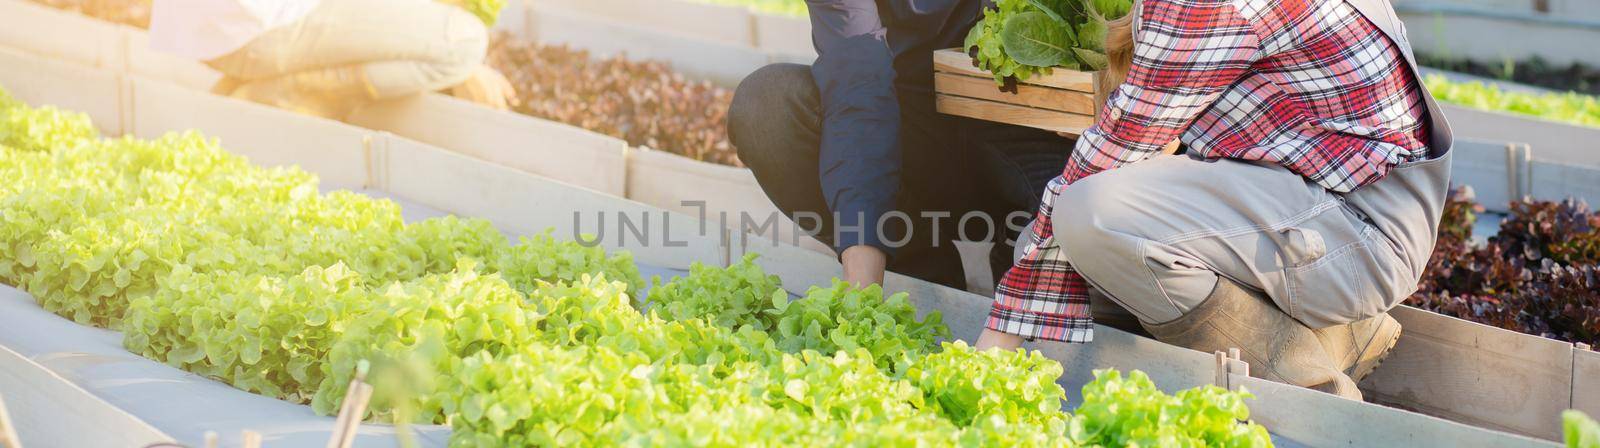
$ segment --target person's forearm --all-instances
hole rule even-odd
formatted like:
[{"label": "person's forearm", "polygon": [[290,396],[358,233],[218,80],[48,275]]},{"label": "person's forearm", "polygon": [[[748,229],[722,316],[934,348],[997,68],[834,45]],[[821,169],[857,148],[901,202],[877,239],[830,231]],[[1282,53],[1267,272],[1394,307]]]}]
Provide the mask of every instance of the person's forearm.
[{"label": "person's forearm", "polygon": [[974,348],[979,351],[995,348],[1008,351],[1015,350],[1021,346],[1023,339],[1019,336],[994,330],[989,328],[984,328],[980,334]]},{"label": "person's forearm", "polygon": [[[885,215],[895,210],[902,164],[899,138],[902,113],[896,92],[894,54],[887,41],[887,30],[880,19],[878,2],[874,0],[808,0],[813,38],[819,54],[811,68],[818,90],[822,116],[817,172],[823,198],[833,216],[833,244],[843,259],[846,252],[861,252],[856,246],[873,246],[882,251],[884,236],[875,231]],[[882,265],[872,258],[845,263],[856,272],[848,279],[860,284],[881,282]]]},{"label": "person's forearm", "polygon": [[840,258],[843,268],[843,279],[857,287],[863,287],[873,284],[881,285],[885,274],[887,257],[883,251],[875,247],[867,245],[858,245],[847,248],[841,253]]}]

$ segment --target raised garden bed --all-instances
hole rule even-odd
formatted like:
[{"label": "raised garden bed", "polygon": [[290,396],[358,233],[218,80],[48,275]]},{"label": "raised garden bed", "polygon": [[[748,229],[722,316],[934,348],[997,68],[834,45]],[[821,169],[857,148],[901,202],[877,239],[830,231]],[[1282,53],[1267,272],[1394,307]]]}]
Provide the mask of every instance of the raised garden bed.
[{"label": "raised garden bed", "polygon": [[1430,91],[1441,101],[1482,110],[1506,112],[1591,127],[1600,127],[1600,97],[1573,92],[1555,93],[1512,92],[1479,82],[1455,82],[1438,75],[1425,78]]},{"label": "raised garden bed", "polygon": [[727,114],[733,92],[705,81],[691,81],[659,61],[632,61],[624,57],[594,58],[587,51],[575,50],[563,45],[547,45],[519,41],[502,33],[491,44],[489,63],[510,78],[518,96],[515,112],[564,123],[626,140],[632,146],[641,146],[670,152],[699,160],[742,167],[727,137],[726,126]]},{"label": "raised garden bed", "polygon": [[1510,216],[1501,223],[1500,231],[1483,246],[1474,246],[1472,233],[1477,213],[1482,211],[1469,189],[1457,189],[1447,205],[1437,247],[1424,276],[1420,291],[1406,303],[1428,310],[1525,333],[1596,346],[1600,344],[1600,215],[1581,202],[1520,201],[1510,204]]},{"label": "raised garden bed", "polygon": [[1424,66],[1499,80],[1531,85],[1558,91],[1570,91],[1591,95],[1600,95],[1600,69],[1580,63],[1574,63],[1564,66],[1557,66],[1536,57],[1526,61],[1497,61],[1489,63],[1425,54],[1418,54],[1419,62]]}]

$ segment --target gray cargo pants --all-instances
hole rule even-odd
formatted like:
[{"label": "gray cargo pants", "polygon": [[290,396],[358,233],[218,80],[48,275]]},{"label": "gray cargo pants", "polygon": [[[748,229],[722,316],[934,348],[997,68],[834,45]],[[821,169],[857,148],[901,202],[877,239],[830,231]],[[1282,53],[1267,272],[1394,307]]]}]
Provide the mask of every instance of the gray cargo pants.
[{"label": "gray cargo pants", "polygon": [[1313,328],[1344,324],[1388,311],[1414,292],[1432,250],[1449,174],[1449,153],[1433,159],[1401,165],[1383,179],[1349,194],[1335,194],[1280,166],[1232,160],[1205,161],[1182,155],[1161,156],[1090,176],[1064,189],[1055,206],[1055,224],[1065,258],[1099,290],[1145,323],[1163,323],[1179,318],[1207,298],[1221,276],[1267,293],[1283,311]]}]

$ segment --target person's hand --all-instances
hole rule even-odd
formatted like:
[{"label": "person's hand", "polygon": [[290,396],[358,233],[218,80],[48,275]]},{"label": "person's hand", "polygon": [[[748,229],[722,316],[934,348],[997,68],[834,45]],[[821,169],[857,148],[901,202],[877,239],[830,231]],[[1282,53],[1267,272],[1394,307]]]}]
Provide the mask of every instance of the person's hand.
[{"label": "person's hand", "polygon": [[870,284],[881,284],[885,275],[887,256],[883,251],[873,246],[859,245],[847,248],[840,256],[843,267],[843,279],[857,287],[864,287]]},{"label": "person's hand", "polygon": [[507,110],[517,102],[517,96],[514,88],[504,75],[493,68],[486,65],[479,65],[466,80],[449,90],[452,96],[500,110]]}]

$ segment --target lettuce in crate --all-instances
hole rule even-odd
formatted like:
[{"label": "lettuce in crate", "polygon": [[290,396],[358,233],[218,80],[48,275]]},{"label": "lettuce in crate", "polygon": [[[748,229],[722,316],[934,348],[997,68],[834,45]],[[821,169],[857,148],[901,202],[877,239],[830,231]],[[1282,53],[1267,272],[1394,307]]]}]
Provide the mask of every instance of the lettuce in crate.
[{"label": "lettuce in crate", "polygon": [[1107,62],[1104,45],[1108,21],[1120,18],[1132,10],[1132,0],[996,0],[992,8],[986,8],[981,19],[968,34],[964,46],[976,67],[991,72],[1001,90],[1016,92],[1016,83],[1027,80],[1037,74],[1048,74],[1054,68],[1088,71],[1103,70]]}]

